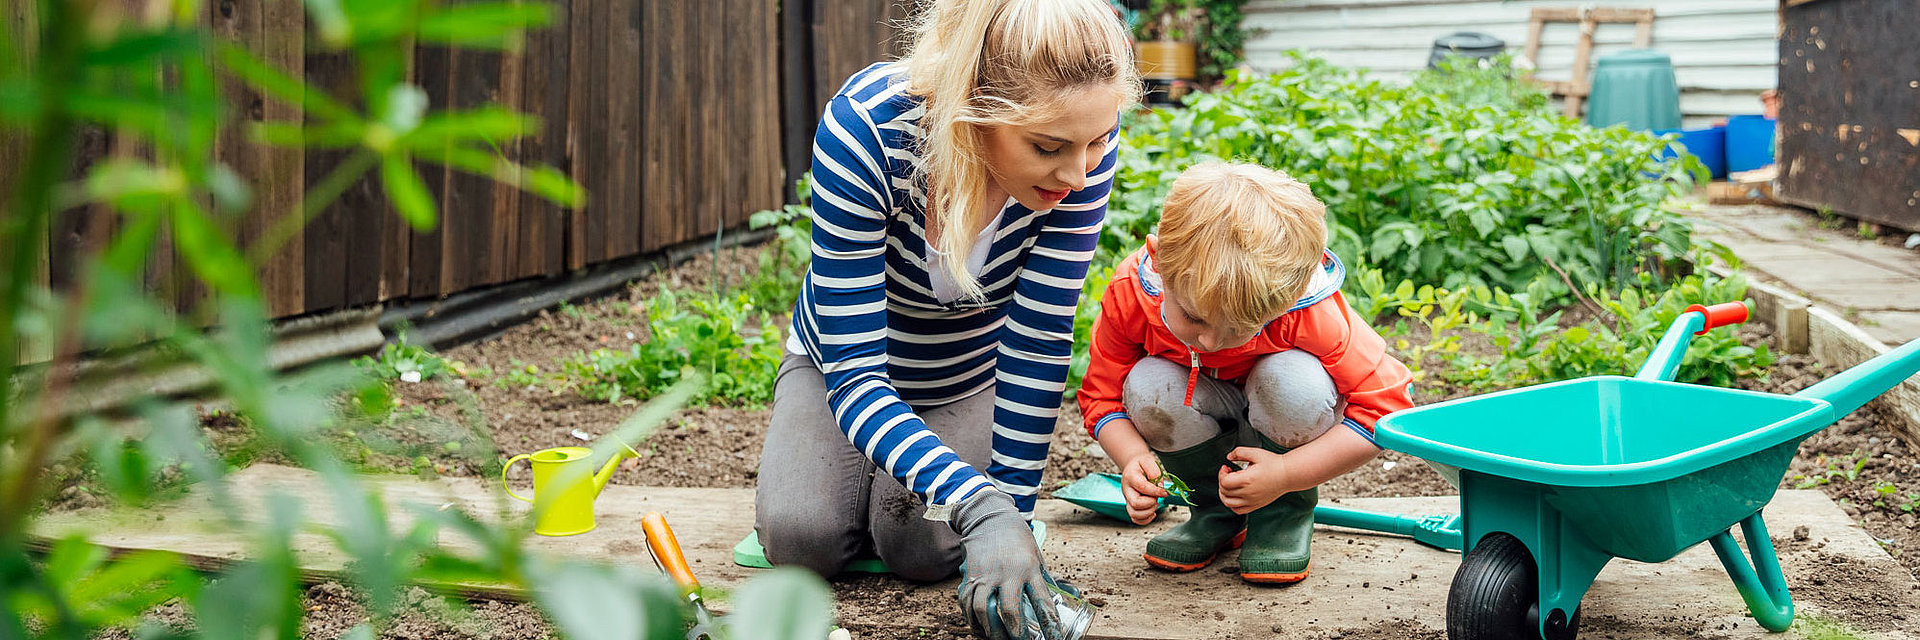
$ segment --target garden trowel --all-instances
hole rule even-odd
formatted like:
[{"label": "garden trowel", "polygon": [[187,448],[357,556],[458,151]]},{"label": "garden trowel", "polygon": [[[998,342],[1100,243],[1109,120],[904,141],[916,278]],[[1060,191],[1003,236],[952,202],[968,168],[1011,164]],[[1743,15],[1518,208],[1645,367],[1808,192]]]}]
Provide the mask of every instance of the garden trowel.
[{"label": "garden trowel", "polygon": [[674,580],[695,610],[696,621],[686,634],[687,640],[718,640],[716,623],[701,596],[699,583],[692,573],[674,534],[663,515],[657,512],[648,512],[643,516],[642,523],[651,555],[657,566]]}]

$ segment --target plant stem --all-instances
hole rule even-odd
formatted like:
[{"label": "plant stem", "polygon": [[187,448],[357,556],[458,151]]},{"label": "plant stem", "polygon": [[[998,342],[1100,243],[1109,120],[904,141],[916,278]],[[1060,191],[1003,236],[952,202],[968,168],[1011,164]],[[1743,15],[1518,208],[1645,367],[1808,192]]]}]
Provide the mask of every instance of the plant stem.
[{"label": "plant stem", "polygon": [[257,268],[262,266],[297,232],[304,227],[328,205],[332,203],[348,188],[375,165],[379,157],[371,151],[363,148],[358,150],[338,166],[313,188],[306,192],[298,208],[277,219],[264,235],[248,251],[249,262]]},{"label": "plant stem", "polygon": [[42,102],[29,130],[29,148],[7,224],[0,226],[0,245],[12,249],[11,261],[5,273],[4,292],[0,292],[0,448],[10,448],[6,475],[0,477],[0,538],[9,538],[21,524],[33,493],[33,480],[40,469],[35,452],[44,450],[46,444],[28,440],[23,449],[15,441],[13,408],[20,403],[15,400],[19,353],[17,344],[19,312],[23,308],[50,215],[51,197],[58,173],[68,165],[76,121],[68,109],[69,93],[79,65],[83,19],[94,3],[90,0],[55,1],[42,4],[48,11],[40,23],[43,30],[35,78]]}]

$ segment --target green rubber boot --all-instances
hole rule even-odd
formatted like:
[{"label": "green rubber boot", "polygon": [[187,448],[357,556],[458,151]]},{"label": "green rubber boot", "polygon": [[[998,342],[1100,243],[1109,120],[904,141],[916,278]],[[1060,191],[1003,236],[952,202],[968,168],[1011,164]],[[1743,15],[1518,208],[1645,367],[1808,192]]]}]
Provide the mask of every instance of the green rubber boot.
[{"label": "green rubber boot", "polygon": [[1144,557],[1151,566],[1168,571],[1189,572],[1204,568],[1223,550],[1240,546],[1246,535],[1247,517],[1235,514],[1221,503],[1219,497],[1218,472],[1236,443],[1237,432],[1229,430],[1198,445],[1178,451],[1159,453],[1158,457],[1163,470],[1172,473],[1185,481],[1191,490],[1190,501],[1194,503],[1189,520],[1149,540]]},{"label": "green rubber boot", "polygon": [[[1310,544],[1314,523],[1313,512],[1318,500],[1318,489],[1315,487],[1282,495],[1273,502],[1247,516],[1247,536],[1239,557],[1241,578],[1248,582],[1268,584],[1283,584],[1301,581],[1308,576],[1310,565]],[[1257,434],[1259,445],[1270,451],[1283,453],[1288,450]]]}]

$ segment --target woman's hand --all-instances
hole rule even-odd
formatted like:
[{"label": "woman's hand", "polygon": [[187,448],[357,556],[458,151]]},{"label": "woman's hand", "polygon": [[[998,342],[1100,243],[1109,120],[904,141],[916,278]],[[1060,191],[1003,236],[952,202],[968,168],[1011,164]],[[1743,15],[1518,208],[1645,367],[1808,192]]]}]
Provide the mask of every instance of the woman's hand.
[{"label": "woman's hand", "polygon": [[[997,490],[983,489],[958,505],[951,521],[955,531],[961,536],[964,554],[964,575],[959,596],[961,610],[976,634],[994,640],[1009,640],[1008,632],[1017,633],[1025,627],[1023,598],[1030,600],[1045,639],[1060,638],[1060,625],[1057,613],[1051,603],[1040,554],[1028,524],[1009,496]],[[997,627],[990,622],[996,614],[1003,626]]]},{"label": "woman's hand", "polygon": [[1223,504],[1235,513],[1245,515],[1266,506],[1288,491],[1288,470],[1284,455],[1260,448],[1248,447],[1239,447],[1228,453],[1228,460],[1245,464],[1244,468],[1237,470],[1224,464],[1219,472],[1220,497]]},{"label": "woman's hand", "polygon": [[1162,472],[1157,461],[1157,457],[1149,453],[1137,456],[1123,466],[1121,477],[1122,490],[1127,504],[1127,510],[1129,517],[1134,524],[1144,525],[1153,521],[1157,515],[1159,507],[1158,498],[1168,497],[1169,493],[1156,483]]}]

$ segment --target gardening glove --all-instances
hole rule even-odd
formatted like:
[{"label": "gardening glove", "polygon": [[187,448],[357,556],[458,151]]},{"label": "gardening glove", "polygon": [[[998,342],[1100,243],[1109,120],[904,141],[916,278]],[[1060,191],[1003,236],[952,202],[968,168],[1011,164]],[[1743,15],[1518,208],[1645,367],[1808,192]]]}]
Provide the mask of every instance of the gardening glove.
[{"label": "gardening glove", "polygon": [[[1049,640],[1060,637],[1060,624],[1052,603],[1043,570],[1042,560],[1029,526],[1008,495],[998,490],[981,490],[958,505],[951,520],[952,527],[961,537],[965,559],[959,599],[961,608],[975,634],[994,640]],[[1028,623],[1024,618],[1029,612],[1038,614],[1041,638],[1032,638],[1021,632]],[[996,613],[1001,625],[993,624]]]}]

